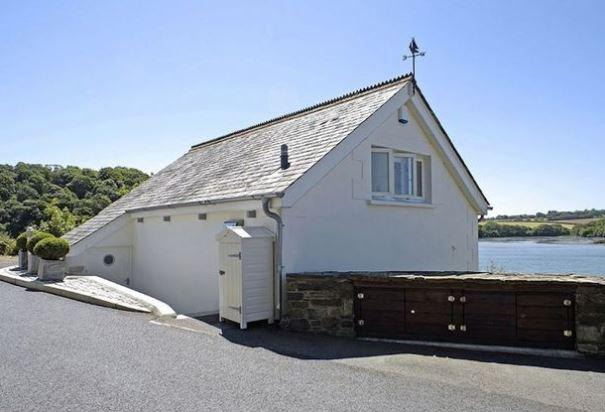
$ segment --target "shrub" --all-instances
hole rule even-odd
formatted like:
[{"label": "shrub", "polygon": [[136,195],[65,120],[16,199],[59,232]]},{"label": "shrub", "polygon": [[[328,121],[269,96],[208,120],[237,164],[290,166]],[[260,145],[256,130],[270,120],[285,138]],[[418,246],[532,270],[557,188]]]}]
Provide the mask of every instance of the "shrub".
[{"label": "shrub", "polygon": [[559,224],[541,224],[533,229],[533,236],[565,236],[570,234],[570,230]]},{"label": "shrub", "polygon": [[28,239],[27,244],[27,250],[32,253],[34,253],[34,249],[37,243],[43,239],[51,237],[55,237],[52,234],[45,232],[38,231],[40,232],[36,232]]},{"label": "shrub", "polygon": [[12,255],[13,251],[15,247],[15,240],[6,234],[2,233],[0,233],[0,255],[5,255],[3,254]]},{"label": "shrub", "polygon": [[22,233],[17,237],[16,242],[18,249],[19,250],[23,250],[24,252],[27,248],[27,241],[28,241],[26,233]]},{"label": "shrub", "polygon": [[65,240],[61,238],[52,237],[48,237],[39,241],[36,245],[34,249],[34,254],[38,256],[43,259],[50,260],[58,260],[64,257],[68,253],[70,248],[69,243]]}]

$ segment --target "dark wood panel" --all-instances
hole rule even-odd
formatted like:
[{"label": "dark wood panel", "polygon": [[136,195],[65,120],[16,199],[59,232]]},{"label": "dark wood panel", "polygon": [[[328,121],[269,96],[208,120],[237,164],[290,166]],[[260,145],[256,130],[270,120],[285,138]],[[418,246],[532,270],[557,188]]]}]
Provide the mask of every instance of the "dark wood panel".
[{"label": "dark wood panel", "polygon": [[394,338],[402,336],[404,332],[404,289],[382,288],[357,288],[355,292],[356,329],[359,336],[375,337]]},{"label": "dark wood panel", "polygon": [[515,293],[494,291],[469,291],[465,290],[463,297],[464,316],[463,323],[467,330],[461,333],[464,339],[472,339],[491,343],[496,342],[508,344],[516,339],[516,302]]},{"label": "dark wood panel", "polygon": [[553,293],[535,293],[517,292],[517,305],[520,307],[530,306],[547,307],[564,307],[563,303],[565,299],[573,300],[573,296],[569,294]]},{"label": "dark wood panel", "polygon": [[362,293],[363,298],[355,298],[355,319],[364,321],[362,325],[356,325],[358,336],[446,341],[529,346],[573,349],[575,345],[574,295],[565,291],[559,292],[492,290],[470,289],[448,289],[441,287],[420,288],[416,283],[413,288],[376,287],[368,286],[358,287],[354,293]]},{"label": "dark wood panel", "polygon": [[448,299],[452,294],[450,290],[440,289],[405,289],[405,331],[407,334],[419,336],[427,338],[436,337],[440,338],[453,335],[448,327],[452,322],[453,310],[453,302]]}]

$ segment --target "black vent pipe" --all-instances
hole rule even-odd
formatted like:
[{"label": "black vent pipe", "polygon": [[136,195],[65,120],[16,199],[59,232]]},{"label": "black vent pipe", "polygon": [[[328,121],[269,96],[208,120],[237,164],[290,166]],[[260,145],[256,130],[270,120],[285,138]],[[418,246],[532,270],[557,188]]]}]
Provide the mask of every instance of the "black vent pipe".
[{"label": "black vent pipe", "polygon": [[286,144],[282,144],[281,147],[281,153],[280,157],[281,165],[281,169],[285,170],[289,168],[290,166],[288,150],[288,146]]}]

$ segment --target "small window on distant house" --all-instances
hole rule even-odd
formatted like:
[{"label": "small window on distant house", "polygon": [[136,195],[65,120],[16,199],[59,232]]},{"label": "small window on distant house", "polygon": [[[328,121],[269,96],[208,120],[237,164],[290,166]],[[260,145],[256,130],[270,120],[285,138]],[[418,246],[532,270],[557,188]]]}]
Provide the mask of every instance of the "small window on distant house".
[{"label": "small window on distant house", "polygon": [[389,192],[389,153],[381,151],[372,152],[372,163],[371,167],[372,171],[372,191],[378,193],[385,193]]},{"label": "small window on distant house", "polygon": [[171,216],[164,216],[163,219],[164,222],[170,222],[171,220]]},{"label": "small window on distant house", "polygon": [[373,149],[372,154],[372,174],[371,178],[372,182],[372,192],[379,198],[384,199],[418,201],[423,202],[426,196],[426,173],[427,157],[411,153],[401,152],[389,149]]}]

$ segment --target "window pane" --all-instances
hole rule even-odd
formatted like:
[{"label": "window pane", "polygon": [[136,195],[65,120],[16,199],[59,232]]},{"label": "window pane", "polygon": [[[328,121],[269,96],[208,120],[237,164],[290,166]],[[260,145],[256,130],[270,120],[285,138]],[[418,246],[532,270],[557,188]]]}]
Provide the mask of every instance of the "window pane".
[{"label": "window pane", "polygon": [[409,157],[395,157],[394,163],[395,185],[395,194],[404,195],[411,195],[413,186],[413,158]]},{"label": "window pane", "polygon": [[416,195],[419,197],[423,197],[423,163],[420,161],[416,161]]},{"label": "window pane", "polygon": [[372,192],[389,192],[389,166],[388,153],[376,152],[372,152]]}]

